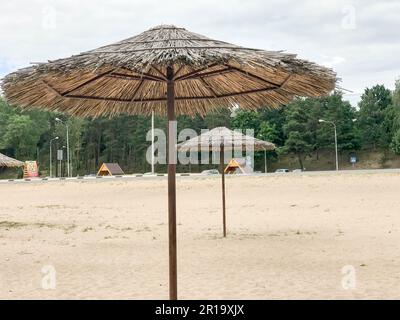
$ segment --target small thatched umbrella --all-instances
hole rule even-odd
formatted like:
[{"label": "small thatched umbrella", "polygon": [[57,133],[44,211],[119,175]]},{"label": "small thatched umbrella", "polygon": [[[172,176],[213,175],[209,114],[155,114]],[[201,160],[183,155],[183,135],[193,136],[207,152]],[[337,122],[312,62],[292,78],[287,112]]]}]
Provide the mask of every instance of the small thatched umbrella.
[{"label": "small thatched umbrella", "polygon": [[151,29],[131,38],[70,57],[32,66],[13,73],[5,77],[2,87],[8,101],[25,108],[36,107],[82,116],[113,116],[121,113],[150,115],[152,111],[167,115],[169,121],[168,138],[169,151],[168,156],[168,199],[169,235],[170,299],[177,299],[176,226],[176,153],[174,141],[175,129],[175,114],[203,115],[222,106],[240,105],[243,109],[254,109],[265,104],[272,108],[288,102],[295,96],[309,96],[314,97],[327,94],[335,88],[336,75],[332,70],[304,60],[297,59],[295,54],[246,48],[216,40],[173,26],[163,25]]},{"label": "small thatched umbrella", "polygon": [[0,154],[0,167],[8,167],[10,168],[21,167],[25,164],[24,163],[20,161],[13,158],[7,156],[1,153]]},{"label": "small thatched umbrella", "polygon": [[223,236],[226,237],[226,213],[225,190],[225,151],[230,151],[234,150],[243,151],[250,151],[275,150],[275,144],[255,138],[251,136],[245,135],[237,131],[231,130],[225,127],[217,127],[198,136],[188,140],[178,145],[178,152],[219,151],[220,153],[219,159],[220,163],[220,169],[222,180],[222,196],[223,230]]}]

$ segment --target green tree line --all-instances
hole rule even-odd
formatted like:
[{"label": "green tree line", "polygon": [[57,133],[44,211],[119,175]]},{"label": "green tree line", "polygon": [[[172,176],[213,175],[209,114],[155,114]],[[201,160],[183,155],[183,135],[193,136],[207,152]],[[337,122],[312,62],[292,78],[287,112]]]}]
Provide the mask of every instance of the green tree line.
[{"label": "green tree line", "polygon": [[[257,111],[232,110],[225,108],[202,117],[178,116],[178,130],[190,128],[200,133],[201,129],[223,126],[235,129],[253,129],[256,137],[273,142],[279,147],[276,152],[272,152],[267,156],[276,159],[282,154],[291,154],[296,156],[302,169],[305,157],[311,153],[316,154],[321,150],[334,148],[333,128],[328,122],[320,123],[319,119],[334,122],[337,127],[339,152],[367,149],[385,149],[400,154],[400,81],[393,92],[381,85],[365,89],[357,109],[344,99],[342,93],[334,92],[327,97],[315,98],[297,98],[287,105],[277,109],[261,108]],[[41,171],[49,169],[49,145],[52,138],[59,136],[58,140],[53,141],[54,151],[66,145],[66,133],[65,126],[56,120],[57,117],[69,125],[71,157],[74,175],[81,174],[95,173],[102,162],[118,162],[126,172],[150,172],[150,165],[146,160],[146,152],[150,144],[146,139],[146,135],[151,126],[151,117],[123,115],[113,118],[82,119],[55,113],[36,110],[22,111],[7,104],[4,99],[0,99],[0,152],[21,160],[38,160]],[[180,171],[196,171],[211,167],[206,165],[178,167]],[[165,117],[155,117],[155,127],[165,130],[167,125]],[[263,163],[262,155],[256,155],[255,170],[262,170]],[[157,172],[166,171],[165,165],[157,165]]]}]

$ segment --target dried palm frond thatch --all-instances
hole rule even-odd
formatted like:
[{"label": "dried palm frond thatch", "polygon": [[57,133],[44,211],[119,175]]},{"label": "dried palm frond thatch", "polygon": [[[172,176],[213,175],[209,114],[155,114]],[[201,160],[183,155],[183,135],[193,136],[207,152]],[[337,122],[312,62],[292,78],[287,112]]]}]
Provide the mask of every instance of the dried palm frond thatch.
[{"label": "dried palm frond thatch", "polygon": [[163,25],[151,29],[131,38],[109,45],[66,58],[35,65],[10,74],[3,80],[2,87],[8,102],[27,108],[36,106],[52,110],[83,116],[112,116],[120,113],[133,114],[149,114],[153,111],[165,115],[167,83],[167,66],[173,66],[175,86],[175,106],[177,114],[202,115],[221,106],[239,106],[245,109],[253,109],[263,106],[274,107],[288,103],[294,96],[318,96],[326,94],[335,88],[336,75],[332,70],[304,60],[297,59],[296,55],[277,51],[269,51],[247,48],[211,39],[175,26]]},{"label": "dried palm frond thatch", "polygon": [[0,167],[21,167],[25,164],[24,163],[20,161],[7,156],[1,153],[0,154]]},{"label": "dried palm frond thatch", "polygon": [[207,131],[198,136],[178,144],[178,152],[197,151],[220,151],[222,144],[225,150],[230,150],[237,149],[245,151],[247,147],[255,151],[269,150],[273,150],[276,148],[273,143],[261,140],[248,135],[245,135],[238,131],[231,130],[225,127],[218,127],[208,131]]}]

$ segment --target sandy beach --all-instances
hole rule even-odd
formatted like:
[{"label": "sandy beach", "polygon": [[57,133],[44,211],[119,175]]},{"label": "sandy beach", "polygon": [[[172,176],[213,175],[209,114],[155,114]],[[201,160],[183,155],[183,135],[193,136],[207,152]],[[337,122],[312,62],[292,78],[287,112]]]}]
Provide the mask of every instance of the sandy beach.
[{"label": "sandy beach", "polygon": [[[376,298],[381,299],[400,298],[400,173],[350,173],[328,174],[321,173],[311,175],[297,174],[262,176],[227,176],[227,214],[228,238],[222,238],[220,177],[182,177],[177,179],[178,247],[178,286],[180,299],[357,299]],[[65,181],[34,183],[0,183],[0,299],[7,299],[77,299],[168,299],[167,184],[165,178],[136,179],[100,179],[92,181]],[[43,288],[42,284],[49,267],[55,270],[56,287],[52,289]],[[355,276],[352,288],[343,286],[343,269],[354,268]]]}]

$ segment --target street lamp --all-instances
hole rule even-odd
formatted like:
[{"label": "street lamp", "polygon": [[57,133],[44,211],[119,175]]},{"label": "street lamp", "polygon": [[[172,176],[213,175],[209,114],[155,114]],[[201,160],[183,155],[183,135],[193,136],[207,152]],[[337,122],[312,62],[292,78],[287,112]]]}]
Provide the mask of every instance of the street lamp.
[{"label": "street lamp", "polygon": [[63,171],[65,171],[65,164],[63,169],[62,163],[64,156],[63,158],[64,153],[64,149],[67,149],[65,145],[63,145],[61,149],[62,151],[62,157],[60,159],[60,174],[61,172],[60,176],[62,177],[63,175]]},{"label": "street lamp", "polygon": [[152,153],[151,162],[151,173],[153,174],[155,173],[154,166],[154,154],[155,150],[154,141],[155,136],[154,131],[154,111],[152,111],[151,120],[151,130],[152,130],[151,134],[152,142],[151,149]]},{"label": "street lamp", "polygon": [[60,124],[64,124],[66,127],[67,140],[66,138],[67,146],[67,173],[68,177],[71,177],[70,160],[70,155],[69,138],[69,128],[67,123],[66,122],[64,123],[61,119],[57,118],[55,118],[56,121],[62,123]]},{"label": "street lamp", "polygon": [[58,136],[50,140],[50,157],[49,161],[50,175],[50,179],[52,176],[52,143],[54,140],[58,140],[59,138]]},{"label": "street lamp", "polygon": [[328,121],[323,119],[319,119],[319,122],[322,123],[327,123],[332,124],[334,128],[335,142],[335,146],[336,164],[336,171],[340,170],[339,169],[338,158],[338,154],[337,137],[337,131],[336,124],[332,121]]},{"label": "street lamp", "polygon": [[[266,151],[268,151],[264,148],[263,152],[264,150],[264,172],[267,173],[267,158]],[[263,138],[263,134],[259,134],[260,138]]]},{"label": "street lamp", "polygon": [[267,160],[266,149],[264,149],[264,168],[265,166],[264,170],[266,174],[267,172]]}]

